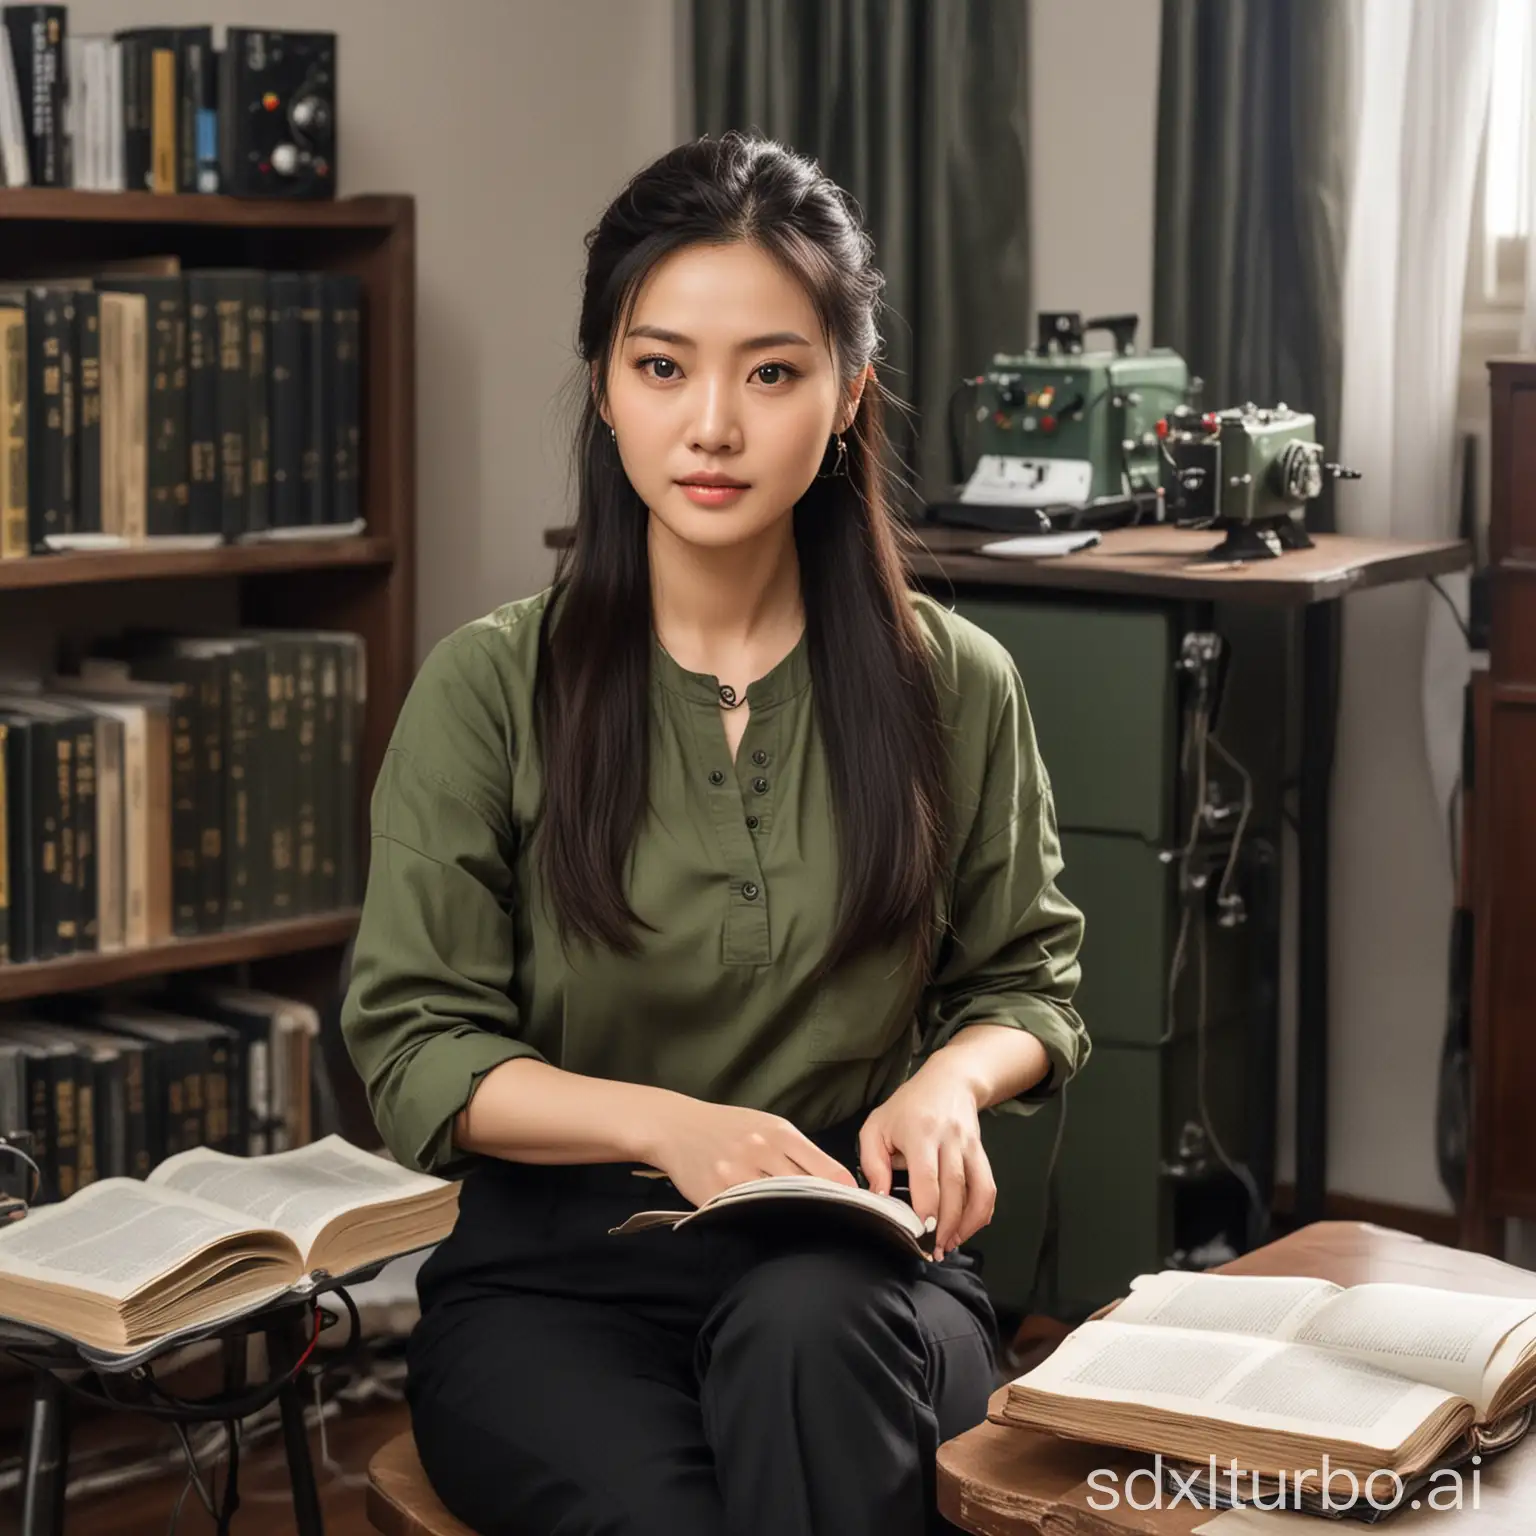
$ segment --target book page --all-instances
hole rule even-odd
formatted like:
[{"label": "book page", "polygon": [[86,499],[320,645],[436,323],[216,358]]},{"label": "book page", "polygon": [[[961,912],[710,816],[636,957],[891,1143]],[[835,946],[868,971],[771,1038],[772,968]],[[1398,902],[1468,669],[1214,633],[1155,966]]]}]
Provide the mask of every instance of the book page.
[{"label": "book page", "polygon": [[729,1187],[712,1198],[700,1209],[710,1209],[762,1198],[796,1198],[858,1207],[891,1222],[918,1237],[925,1235],[925,1224],[907,1203],[892,1196],[842,1184],[834,1180],[813,1175],[786,1174],[765,1176]]},{"label": "book page", "polygon": [[1336,1351],[1465,1396],[1474,1403],[1481,1418],[1491,1392],[1484,1393],[1485,1371],[1501,1340],[1517,1325],[1536,1316],[1536,1299],[1473,1294],[1395,1283],[1369,1283],[1344,1290],[1309,1316],[1294,1333],[1296,1342]]},{"label": "book page", "polygon": [[1120,1323],[1107,1319],[1081,1324],[1045,1361],[1014,1383],[1058,1395],[1156,1408],[1289,1433],[1313,1435],[1389,1450],[1402,1443],[1451,1394],[1318,1349],[1272,1340]]},{"label": "book page", "polygon": [[0,1275],[68,1285],[125,1300],[141,1287],[212,1244],[262,1229],[217,1206],[157,1189],[136,1179],[114,1178],[89,1184],[65,1202],[34,1209],[21,1221],[0,1229]]},{"label": "book page", "polygon": [[294,1240],[306,1258],[317,1235],[328,1222],[346,1211],[440,1191],[446,1181],[414,1172],[357,1149],[334,1134],[311,1145],[258,1158],[246,1158],[202,1148],[172,1156],[151,1173],[149,1181],[217,1204],[230,1212],[278,1229]]},{"label": "book page", "polygon": [[1108,1314],[1116,1321],[1281,1339],[1293,1337],[1295,1329],[1322,1304],[1341,1293],[1341,1286],[1313,1277],[1224,1275],[1170,1270],[1134,1278],[1129,1295]]}]

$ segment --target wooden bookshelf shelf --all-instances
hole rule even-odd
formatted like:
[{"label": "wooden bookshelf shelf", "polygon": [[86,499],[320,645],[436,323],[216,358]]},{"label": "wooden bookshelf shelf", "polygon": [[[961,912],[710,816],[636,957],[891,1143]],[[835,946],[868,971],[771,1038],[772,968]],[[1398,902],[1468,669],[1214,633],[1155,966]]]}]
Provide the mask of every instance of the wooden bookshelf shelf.
[{"label": "wooden bookshelf shelf", "polygon": [[389,566],[394,558],[393,542],[384,536],[196,549],[157,549],[151,546],[107,551],[61,553],[0,562],[0,591],[170,578],[236,577],[271,572],[314,570],[342,567]]},{"label": "wooden bookshelf shelf", "polygon": [[355,908],[340,911],[136,948],[78,955],[21,964],[0,964],[0,1003],[68,992],[90,990],[163,974],[238,963],[344,944],[350,939],[359,916]]},{"label": "wooden bookshelf shelf", "polygon": [[391,230],[410,215],[410,199],[401,196],[377,195],[320,201],[239,198],[223,195],[150,193],[138,191],[104,192],[42,187],[0,188],[0,221],[16,221],[151,225],[199,225],[243,229]]}]

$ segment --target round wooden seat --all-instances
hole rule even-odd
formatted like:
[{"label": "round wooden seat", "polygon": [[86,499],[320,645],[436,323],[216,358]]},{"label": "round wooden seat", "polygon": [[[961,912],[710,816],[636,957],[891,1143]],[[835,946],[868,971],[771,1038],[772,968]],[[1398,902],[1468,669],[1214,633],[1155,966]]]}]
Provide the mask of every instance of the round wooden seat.
[{"label": "round wooden seat", "polygon": [[408,1430],[385,1443],[370,1459],[366,1507],[369,1522],[385,1536],[475,1536],[474,1532],[448,1512],[437,1498],[420,1463],[412,1435]]}]

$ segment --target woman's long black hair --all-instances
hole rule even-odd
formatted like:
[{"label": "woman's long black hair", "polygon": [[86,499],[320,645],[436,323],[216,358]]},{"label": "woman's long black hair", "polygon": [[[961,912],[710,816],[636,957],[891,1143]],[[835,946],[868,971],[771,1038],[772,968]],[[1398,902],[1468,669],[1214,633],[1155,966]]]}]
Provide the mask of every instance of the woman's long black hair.
[{"label": "woman's long black hair", "polygon": [[[652,619],[646,508],[629,482],[589,381],[603,391],[619,328],[645,276],[664,256],[695,243],[754,243],[796,275],[812,300],[847,387],[878,354],[882,277],[852,201],[809,160],[768,139],[730,132],[682,144],[634,176],[589,234],[579,336],[584,403],[575,444],[578,503],[573,544],[561,556],[541,635],[535,706],[545,786],[538,841],[541,878],[562,932],[633,954],[638,918],[625,899],[624,870],[646,807]],[[867,948],[904,940],[921,968],[931,950],[939,885],[947,862],[946,774],[939,705],[925,638],[906,595],[906,568],[889,500],[882,386],[871,377],[846,440],[846,472],[814,480],[793,512],[813,695],[828,761],[838,839],[840,891],[837,926],[821,962],[822,971]]]}]

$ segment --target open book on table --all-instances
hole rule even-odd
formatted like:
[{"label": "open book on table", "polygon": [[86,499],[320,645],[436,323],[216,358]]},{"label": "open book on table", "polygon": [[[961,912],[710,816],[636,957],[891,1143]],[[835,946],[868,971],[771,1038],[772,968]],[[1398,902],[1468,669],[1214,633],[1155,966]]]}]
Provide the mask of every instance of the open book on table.
[{"label": "open book on table", "polygon": [[436,1242],[451,1230],[457,1210],[458,1184],[410,1171],[332,1135],[302,1148],[248,1159],[200,1147],[166,1159],[143,1180],[112,1178],[91,1183],[65,1201],[40,1208],[0,1231],[0,1315],[104,1352],[128,1354],[164,1337],[244,1312],[279,1295],[309,1287],[317,1271],[336,1277]]},{"label": "open book on table", "polygon": [[623,1234],[663,1227],[677,1228],[696,1221],[738,1220],[765,1225],[768,1221],[826,1222],[851,1232],[863,1232],[925,1259],[932,1258],[935,1222],[921,1218],[901,1199],[815,1175],[774,1175],[740,1183],[722,1191],[700,1205],[688,1210],[650,1210],[633,1214],[612,1233]]},{"label": "open book on table", "polygon": [[1045,1361],[1011,1383],[993,1420],[1081,1440],[1218,1465],[1320,1487],[1321,1457],[1365,1480],[1373,1471],[1396,1472],[1405,1482],[1462,1453],[1500,1449],[1514,1441],[1530,1419],[1522,1410],[1536,1397],[1536,1298],[1470,1294],[1397,1283],[1363,1283],[1345,1288],[1317,1278],[1244,1276],[1167,1271],[1137,1278],[1123,1301],[1069,1333]]}]

